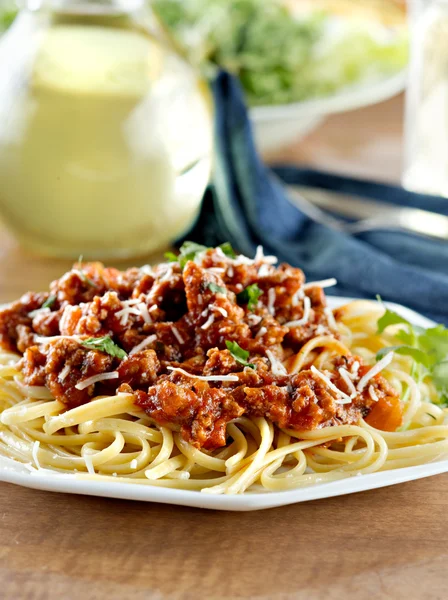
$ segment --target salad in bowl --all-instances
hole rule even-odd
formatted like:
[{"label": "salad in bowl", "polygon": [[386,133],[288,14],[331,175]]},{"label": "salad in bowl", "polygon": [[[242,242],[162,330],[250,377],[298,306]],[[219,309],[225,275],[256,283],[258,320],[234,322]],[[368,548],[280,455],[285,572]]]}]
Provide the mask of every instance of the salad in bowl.
[{"label": "salad in bowl", "polygon": [[262,149],[269,149],[307,132],[328,114],[348,110],[383,100],[403,89],[408,55],[408,40],[404,6],[397,0],[365,0],[361,3],[354,0],[153,0],[152,6],[158,19],[167,33],[189,58],[210,77],[220,67],[239,77],[254,122],[257,140]]}]

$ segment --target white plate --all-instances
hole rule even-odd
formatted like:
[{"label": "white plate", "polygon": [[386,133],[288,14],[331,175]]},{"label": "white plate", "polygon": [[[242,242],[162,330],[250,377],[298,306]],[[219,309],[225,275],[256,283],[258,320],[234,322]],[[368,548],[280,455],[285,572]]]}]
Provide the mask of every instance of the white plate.
[{"label": "white plate", "polygon": [[[6,458],[0,458],[0,480],[30,488],[59,492],[173,504],[218,510],[247,511],[271,508],[306,501],[348,494],[387,486],[439,474],[448,471],[448,459],[418,466],[352,477],[346,479],[283,492],[252,492],[233,496],[204,494],[200,492],[152,487],[129,483],[91,481],[78,479],[76,475],[44,472],[29,472],[22,464]],[[433,322],[411,310],[398,305],[391,304],[390,306],[414,324],[426,327],[434,326]],[[337,297],[329,297],[329,304],[333,308],[344,304],[352,299]]]},{"label": "white plate", "polygon": [[395,75],[369,82],[354,85],[330,96],[301,102],[275,106],[265,106],[255,107],[250,110],[250,116],[253,124],[255,138],[258,149],[262,152],[268,152],[304,137],[327,117],[333,114],[357,109],[389,99],[405,89],[407,74],[405,69]]}]

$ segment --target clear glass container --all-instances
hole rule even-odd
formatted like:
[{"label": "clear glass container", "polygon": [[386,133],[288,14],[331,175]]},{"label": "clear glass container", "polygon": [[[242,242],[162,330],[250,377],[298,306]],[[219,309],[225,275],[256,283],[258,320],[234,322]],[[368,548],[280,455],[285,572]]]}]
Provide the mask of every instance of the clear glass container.
[{"label": "clear glass container", "polygon": [[125,258],[163,249],[189,229],[197,216],[211,170],[212,123],[210,96],[206,87],[195,72],[155,30],[145,0],[28,0],[28,9],[23,11],[0,41],[0,216],[26,247],[41,254],[76,259],[80,254],[89,259]]},{"label": "clear glass container", "polygon": [[411,58],[406,107],[405,134],[405,160],[403,176],[403,186],[410,190],[448,197],[448,0],[414,0],[411,4],[411,17],[412,37]]}]

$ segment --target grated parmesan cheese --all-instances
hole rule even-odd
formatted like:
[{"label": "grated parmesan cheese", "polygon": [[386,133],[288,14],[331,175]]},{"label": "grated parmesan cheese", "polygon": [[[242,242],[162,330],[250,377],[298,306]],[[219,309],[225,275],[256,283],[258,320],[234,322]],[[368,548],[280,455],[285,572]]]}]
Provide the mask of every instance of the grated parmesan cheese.
[{"label": "grated parmesan cheese", "polygon": [[303,316],[301,319],[292,321],[285,323],[285,326],[291,328],[300,326],[304,325],[308,323],[311,312],[311,301],[309,297],[305,295],[304,302],[304,311]]},{"label": "grated parmesan cheese", "polygon": [[266,355],[269,360],[271,364],[271,370],[274,375],[282,376],[287,374],[286,368],[284,366],[281,362],[281,361],[277,359],[271,350],[266,350]]},{"label": "grated parmesan cheese", "polygon": [[305,295],[304,292],[303,288],[299,288],[293,295],[291,299],[291,305],[294,307],[298,305],[301,299],[302,300],[303,300]]},{"label": "grated parmesan cheese", "polygon": [[259,269],[258,272],[258,276],[261,278],[269,276],[270,272],[271,274],[271,269],[270,265],[264,264],[262,264]]},{"label": "grated parmesan cheese", "polygon": [[240,265],[253,265],[254,263],[255,262],[251,259],[243,255],[239,255],[233,260],[233,264],[237,266]]},{"label": "grated parmesan cheese", "polygon": [[145,322],[147,324],[151,325],[153,322],[149,314],[148,308],[144,302],[142,302],[137,305],[137,307],[140,311],[140,314]]},{"label": "grated parmesan cheese", "polygon": [[154,276],[154,272],[150,265],[144,265],[140,268],[140,272],[146,275],[153,276]]},{"label": "grated parmesan cheese", "polygon": [[192,374],[188,372],[181,368],[168,366],[167,368],[169,371],[178,372],[188,377],[198,379],[205,381],[239,381],[238,376],[234,375],[209,376],[201,376]]},{"label": "grated parmesan cheese", "polygon": [[258,324],[262,321],[262,317],[258,315],[252,314],[251,313],[248,317],[248,322],[250,326],[254,326]]},{"label": "grated parmesan cheese", "polygon": [[65,380],[69,373],[71,368],[69,364],[66,364],[59,374],[58,378],[61,383]]},{"label": "grated parmesan cheese", "polygon": [[137,306],[129,306],[128,301],[123,301],[123,308],[115,313],[115,316],[120,319],[120,325],[125,326],[128,324],[129,317],[130,315],[141,316],[141,313]]},{"label": "grated parmesan cheese", "polygon": [[275,288],[270,288],[268,291],[268,302],[267,307],[270,314],[274,316],[275,314],[275,305],[276,295]]},{"label": "grated parmesan cheese", "polygon": [[376,402],[380,401],[379,400],[379,397],[378,397],[372,384],[371,384],[368,389],[369,395],[372,400]]},{"label": "grated parmesan cheese", "polygon": [[393,352],[390,352],[385,356],[377,363],[362,377],[358,383],[357,388],[359,392],[363,391],[369,380],[375,376],[379,373],[389,365],[393,359]]},{"label": "grated parmesan cheese", "polygon": [[215,310],[218,312],[225,318],[229,317],[228,316],[228,314],[227,310],[222,307],[215,305],[213,305],[209,307],[213,310]]},{"label": "grated parmesan cheese", "polygon": [[117,371],[112,371],[114,372],[101,373],[88,378],[81,382],[75,385],[75,389],[82,390],[92,385],[102,381],[116,379],[120,376]]},{"label": "grated parmesan cheese", "polygon": [[232,266],[230,265],[227,269],[227,273],[226,273],[229,278],[233,278],[234,274],[234,270]]},{"label": "grated parmesan cheese", "polygon": [[183,344],[184,342],[184,340],[177,328],[173,325],[171,328],[174,335],[179,343],[179,344]]},{"label": "grated parmesan cheese", "polygon": [[145,348],[157,339],[157,336],[158,335],[154,334],[149,336],[136,346],[129,352],[129,356],[139,352]]},{"label": "grated parmesan cheese", "polygon": [[338,370],[342,378],[346,384],[350,391],[350,396],[351,398],[355,398],[357,394],[356,389],[351,378],[349,373],[346,369],[341,367]]},{"label": "grated parmesan cheese", "polygon": [[355,361],[352,366],[351,368],[351,372],[352,376],[356,377],[357,376],[360,365],[359,361]]},{"label": "grated parmesan cheese", "polygon": [[201,327],[201,329],[205,330],[209,328],[213,323],[215,319],[214,315],[210,315],[207,320]]},{"label": "grated parmesan cheese", "polygon": [[331,381],[325,374],[320,371],[313,365],[312,365],[310,370],[326,384],[330,390],[332,390],[338,397],[337,403],[342,404],[351,403],[351,398],[334,385]]},{"label": "grated parmesan cheese", "polygon": [[266,327],[262,326],[260,329],[257,333],[255,337],[258,338],[264,336],[267,332],[268,331]]},{"label": "grated parmesan cheese", "polygon": [[75,341],[79,343],[81,342],[81,338],[77,335],[60,335],[47,337],[43,336],[39,336],[35,335],[34,337],[34,341],[38,344],[44,344],[61,339],[70,339]]},{"label": "grated parmesan cheese", "polygon": [[217,274],[221,274],[225,273],[226,269],[221,267],[211,267],[207,269],[209,270],[207,271]]},{"label": "grated parmesan cheese", "polygon": [[337,285],[337,280],[334,278],[325,279],[325,280],[310,282],[306,283],[303,287],[303,289],[307,289],[315,287],[325,288],[330,287]]},{"label": "grated parmesan cheese", "polygon": [[159,280],[159,284],[160,283],[167,281],[171,278],[173,274],[173,270],[172,266],[168,266],[168,268],[164,271],[162,276]]},{"label": "grated parmesan cheese", "polygon": [[256,253],[254,259],[254,263],[262,262],[269,265],[277,264],[278,260],[276,256],[268,256],[264,255],[263,247],[261,245],[257,246]]}]

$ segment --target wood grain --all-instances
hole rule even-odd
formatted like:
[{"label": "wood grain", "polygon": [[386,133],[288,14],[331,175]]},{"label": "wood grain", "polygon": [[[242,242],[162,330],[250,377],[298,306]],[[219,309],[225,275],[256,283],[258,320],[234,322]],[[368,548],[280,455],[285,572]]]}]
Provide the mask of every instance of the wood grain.
[{"label": "wood grain", "polygon": [[[143,503],[46,493],[0,483],[0,597],[7,599],[108,599],[157,600],[238,598],[292,600],[360,600],[371,598],[398,600],[430,599],[443,600],[448,597],[446,577],[448,560],[448,476],[444,475],[379,490],[254,513],[226,513]],[[400,175],[402,102],[400,98],[368,109],[334,117],[305,140],[277,154],[282,161],[313,164],[327,169],[397,181]],[[27,256],[6,233],[0,236],[0,301],[11,300],[28,289],[41,289],[68,267],[68,263]]]}]

